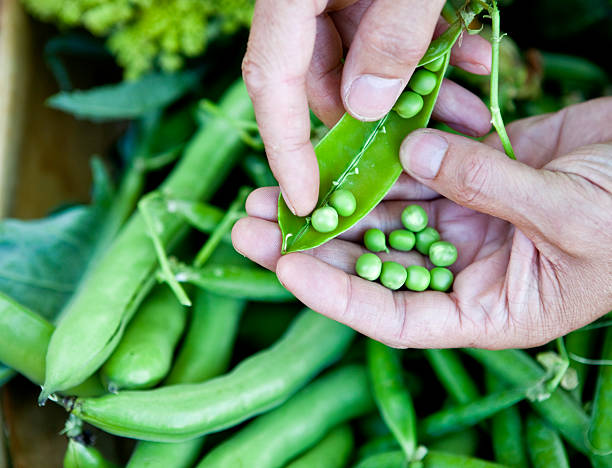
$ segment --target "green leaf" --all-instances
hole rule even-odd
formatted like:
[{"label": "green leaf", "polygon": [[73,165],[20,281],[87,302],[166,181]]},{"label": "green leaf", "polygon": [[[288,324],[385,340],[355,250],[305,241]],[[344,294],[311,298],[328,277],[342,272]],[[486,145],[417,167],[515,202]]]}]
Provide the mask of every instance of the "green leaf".
[{"label": "green leaf", "polygon": [[152,110],[166,106],[175,101],[195,86],[202,73],[198,71],[188,71],[174,74],[155,73],[144,76],[137,81],[127,81],[116,84],[103,86],[84,91],[61,92],[49,98],[46,102],[49,106],[69,113],[78,118],[94,120],[131,119],[139,117]]}]

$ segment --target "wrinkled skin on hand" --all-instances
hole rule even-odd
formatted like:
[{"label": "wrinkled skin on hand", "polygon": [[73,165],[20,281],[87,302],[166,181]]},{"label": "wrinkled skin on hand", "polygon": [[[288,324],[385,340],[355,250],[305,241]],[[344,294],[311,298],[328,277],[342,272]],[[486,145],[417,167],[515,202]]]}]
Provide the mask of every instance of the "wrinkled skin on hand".
[{"label": "wrinkled skin on hand", "polygon": [[[519,161],[512,161],[503,154],[497,136],[492,134],[482,143],[427,128],[411,133],[402,144],[400,158],[406,172],[380,205],[350,231],[314,250],[280,256],[281,233],[275,221],[278,187],[255,190],[247,202],[248,216],[234,226],[232,236],[235,248],[262,266],[276,271],[280,281],[306,305],[373,338],[394,347],[477,347],[494,349],[538,346],[591,322],[612,310],[612,98],[601,98],[548,114],[518,121],[507,127]],[[364,231],[375,226],[387,232],[401,227],[400,212],[408,203],[419,203],[429,212],[430,224],[440,231],[442,238],[456,244],[460,256],[451,268],[456,275],[453,292],[394,292],[354,275],[355,260],[365,251],[360,242]],[[418,253],[393,252],[380,258],[396,260],[405,265],[424,264],[430,267]],[[432,162],[441,159],[439,166]]]}]

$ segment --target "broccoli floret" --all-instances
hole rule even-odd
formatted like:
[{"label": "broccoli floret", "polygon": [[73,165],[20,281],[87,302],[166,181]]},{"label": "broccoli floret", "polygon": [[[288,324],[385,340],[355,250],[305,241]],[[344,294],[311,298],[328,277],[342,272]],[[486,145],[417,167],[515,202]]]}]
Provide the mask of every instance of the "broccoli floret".
[{"label": "broccoli floret", "polygon": [[197,56],[203,52],[209,39],[220,33],[230,34],[242,27],[250,26],[255,0],[22,0],[32,14],[45,21],[53,22],[62,27],[84,27],[97,36],[107,37],[107,45],[125,71],[126,79],[134,79],[158,66],[165,71],[174,71],[181,67],[185,58]]}]

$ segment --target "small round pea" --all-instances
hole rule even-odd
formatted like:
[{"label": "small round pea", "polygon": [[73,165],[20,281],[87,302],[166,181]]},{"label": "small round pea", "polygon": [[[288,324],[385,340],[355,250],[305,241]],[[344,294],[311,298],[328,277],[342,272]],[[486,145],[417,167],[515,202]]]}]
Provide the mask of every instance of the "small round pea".
[{"label": "small round pea", "polygon": [[414,92],[410,91],[405,91],[407,92],[402,93],[398,100],[393,108],[397,112],[399,116],[405,119],[413,117],[419,113],[423,107],[423,100],[422,96]]},{"label": "small round pea", "polygon": [[379,229],[373,228],[367,230],[364,235],[364,244],[366,248],[372,252],[388,252],[388,248],[386,246],[386,241],[385,234]]},{"label": "small round pea", "polygon": [[331,196],[329,200],[329,204],[336,210],[339,215],[344,217],[351,216],[355,212],[356,208],[356,201],[355,197],[351,191],[343,189],[339,189],[334,192]]},{"label": "small round pea", "polygon": [[380,280],[383,285],[388,288],[394,290],[401,288],[404,284],[406,280],[407,273],[405,268],[400,264],[395,262],[388,261],[382,263],[382,270],[380,276]]},{"label": "small round pea", "polygon": [[430,283],[430,272],[425,267],[417,265],[412,265],[407,268],[407,275],[405,280],[405,284],[408,289],[414,291],[423,291],[427,289]]},{"label": "small round pea", "polygon": [[416,242],[416,250],[424,255],[428,255],[430,246],[435,242],[440,240],[440,235],[437,230],[429,226],[421,231],[415,234]]},{"label": "small round pea", "polygon": [[421,95],[427,95],[431,93],[435,88],[437,83],[437,79],[436,75],[432,72],[424,69],[417,69],[412,76],[409,82],[409,86],[417,93]]},{"label": "small round pea", "polygon": [[355,268],[357,275],[363,278],[368,280],[373,281],[377,280],[381,273],[382,266],[382,262],[379,257],[372,253],[365,253],[359,257],[356,263]]},{"label": "small round pea", "polygon": [[437,241],[432,244],[429,249],[429,257],[432,263],[436,266],[444,267],[452,265],[457,259],[457,250],[455,246],[449,242],[443,241]]},{"label": "small round pea", "polygon": [[433,72],[436,72],[440,70],[444,63],[444,56],[439,57],[433,61],[425,65],[424,68]]},{"label": "small round pea", "polygon": [[423,230],[427,225],[428,221],[428,217],[426,212],[421,206],[417,205],[408,205],[403,211],[401,215],[402,224],[403,224],[405,228],[415,233]]},{"label": "small round pea", "polygon": [[430,272],[431,277],[430,284],[431,289],[444,292],[449,290],[451,287],[454,279],[454,275],[449,269],[442,267],[434,267]]},{"label": "small round pea", "polygon": [[389,235],[389,244],[393,249],[401,251],[410,251],[414,246],[416,241],[414,233],[407,230],[402,229],[393,231]]},{"label": "small round pea", "polygon": [[326,233],[335,230],[338,225],[338,214],[335,209],[329,206],[324,206],[315,210],[312,214],[311,221],[313,228],[317,231],[321,233]]}]

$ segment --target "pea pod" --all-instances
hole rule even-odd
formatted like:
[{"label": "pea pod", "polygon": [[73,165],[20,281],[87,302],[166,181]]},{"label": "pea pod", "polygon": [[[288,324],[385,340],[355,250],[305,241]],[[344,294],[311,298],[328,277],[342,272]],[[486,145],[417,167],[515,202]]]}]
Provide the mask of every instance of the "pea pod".
[{"label": "pea pod", "polygon": [[363,367],[354,365],[337,369],[318,379],[301,391],[280,407],[258,418],[236,434],[215,448],[198,464],[197,468],[219,468],[245,466],[253,466],[259,468],[279,468],[323,438],[325,434],[335,426],[369,411],[373,406],[366,372]]},{"label": "pea pod", "polygon": [[284,336],[271,347],[248,358],[227,374],[203,383],[177,385],[142,391],[127,391],[98,398],[71,399],[63,401],[78,417],[113,434],[155,441],[182,441],[226,428],[279,405],[304,385],[319,372],[342,356],[355,334],[351,329],[311,311],[305,311],[296,318]]},{"label": "pea pod", "polygon": [[426,349],[425,355],[439,380],[453,400],[458,403],[466,403],[476,400],[479,396],[476,385],[464,367],[455,351],[448,349]]},{"label": "pea pod", "polygon": [[149,388],[157,384],[166,376],[170,369],[175,347],[183,332],[186,322],[186,310],[177,300],[171,290],[164,285],[160,285],[152,291],[151,295],[144,301],[136,314],[129,324],[121,341],[109,359],[101,369],[101,376],[110,392],[115,392],[121,389],[132,389]]},{"label": "pea pod", "polygon": [[140,441],[136,446],[125,468],[190,468],[197,459],[204,442],[204,438],[200,437],[182,442],[170,443],[162,442]]},{"label": "pea pod", "polygon": [[529,415],[527,419],[526,428],[526,437],[531,461],[533,468],[548,468],[552,467],[559,468],[569,468],[569,463],[565,449],[558,433],[539,418],[533,415]]},{"label": "pea pod", "polygon": [[600,367],[595,396],[593,402],[593,407],[588,434],[588,441],[593,450],[602,455],[606,455],[610,456],[612,453],[612,366],[608,365],[612,361],[612,328],[606,331],[604,344],[601,359],[609,363]]},{"label": "pea pod", "polygon": [[[47,372],[40,400],[44,401],[50,394],[81,383],[101,366],[117,345],[130,318],[152,284],[152,274],[157,266],[157,258],[155,249],[149,238],[147,227],[141,214],[135,213],[90,271],[65,311],[62,319],[52,337],[47,354]],[[251,119],[253,115],[252,106],[243,84],[240,80],[230,88],[223,97],[220,104],[220,112],[227,117],[210,118],[189,143],[182,158],[162,185],[161,189],[176,198],[188,200],[205,200],[212,196],[239,157],[242,146],[241,137],[233,122],[242,119]],[[183,218],[169,215],[164,221],[161,237],[166,246],[171,246],[185,233],[186,224]]]},{"label": "pea pod", "polygon": [[[44,381],[45,371],[45,355],[54,326],[41,316],[31,311],[4,294],[0,292],[0,362],[23,375],[36,384],[40,384]],[[98,378],[95,375],[77,387],[65,390],[64,394],[75,395],[92,396],[99,395],[105,392]]]},{"label": "pea pod", "polygon": [[353,435],[350,427],[346,425],[342,425],[330,431],[319,443],[286,466],[286,468],[343,468],[347,464],[354,445]]},{"label": "pea pod", "polygon": [[[598,330],[589,331],[583,330],[577,330],[564,337],[566,348],[569,353],[585,358],[592,358],[598,344]],[[577,387],[572,391],[572,395],[579,401],[582,401],[582,394],[590,366],[572,359],[570,365],[576,372],[578,383]]]},{"label": "pea pod", "polygon": [[417,446],[416,417],[410,393],[402,381],[402,368],[398,352],[374,340],[369,340],[367,350],[368,367],[373,389],[375,400],[384,420],[402,447],[407,459],[412,459]]},{"label": "pea pod", "polygon": [[320,177],[318,208],[325,207],[336,189],[346,189],[356,197],[356,211],[350,216],[340,217],[336,228],[328,232],[318,232],[311,226],[310,217],[298,217],[291,212],[280,195],[279,197],[278,220],[282,235],[282,253],[301,251],[316,247],[347,230],[364,217],[379,203],[403,171],[399,159],[399,148],[404,137],[413,130],[427,126],[447,67],[453,40],[445,44],[444,65],[435,73],[436,83],[434,90],[429,94],[423,97],[424,103],[420,112],[412,118],[404,119],[393,110],[378,122],[361,122],[346,113],[315,147]]},{"label": "pea pod", "polygon": [[[422,462],[422,468],[504,468],[505,466],[485,460],[448,453],[432,451],[428,451]],[[407,467],[405,457],[402,451],[391,451],[373,455],[358,462],[354,468],[403,468]]]},{"label": "pea pod", "polygon": [[106,460],[100,452],[94,447],[81,442],[70,437],[64,459],[64,468],[118,468],[118,466]]}]

